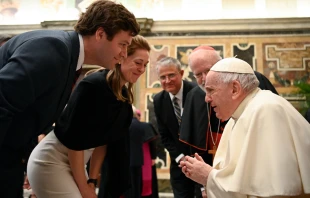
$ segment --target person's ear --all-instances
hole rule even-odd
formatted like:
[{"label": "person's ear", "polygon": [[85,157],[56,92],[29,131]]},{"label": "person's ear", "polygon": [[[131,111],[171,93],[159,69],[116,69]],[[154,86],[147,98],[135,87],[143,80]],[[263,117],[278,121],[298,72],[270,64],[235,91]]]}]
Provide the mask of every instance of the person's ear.
[{"label": "person's ear", "polygon": [[99,27],[96,32],[95,34],[96,38],[96,40],[106,39],[107,36],[103,28],[101,27]]},{"label": "person's ear", "polygon": [[239,98],[239,97],[242,93],[242,88],[240,82],[236,80],[235,79],[232,83],[232,98],[234,99]]},{"label": "person's ear", "polygon": [[184,71],[185,70],[180,70],[180,72],[179,72],[181,76],[182,77],[183,77]]}]

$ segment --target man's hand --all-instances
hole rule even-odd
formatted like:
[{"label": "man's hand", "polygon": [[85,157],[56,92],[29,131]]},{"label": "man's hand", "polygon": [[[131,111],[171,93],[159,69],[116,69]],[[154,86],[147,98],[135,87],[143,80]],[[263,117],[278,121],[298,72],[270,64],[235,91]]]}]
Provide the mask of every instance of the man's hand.
[{"label": "man's hand", "polygon": [[200,156],[196,153],[195,152],[195,157],[193,158],[189,156],[186,156],[184,161],[182,161],[180,162],[180,166],[182,169],[182,171],[186,176],[194,181],[203,185],[206,185],[207,183],[208,176],[209,174],[213,169],[211,166],[205,163],[201,156]]},{"label": "man's hand", "polygon": [[180,166],[180,162],[185,161],[185,157],[187,156],[183,156],[179,161],[179,168]]},{"label": "man's hand", "polygon": [[202,193],[202,198],[207,198],[207,195],[206,190],[204,190],[200,193]]},{"label": "man's hand", "polygon": [[156,165],[156,160],[154,159],[152,159],[152,166]]},{"label": "man's hand", "polygon": [[31,187],[29,183],[28,176],[26,175],[23,186],[23,189],[27,189],[27,190],[31,189]]},{"label": "man's hand", "polygon": [[38,137],[38,142],[41,142],[42,140],[45,136],[45,134],[40,134]]}]

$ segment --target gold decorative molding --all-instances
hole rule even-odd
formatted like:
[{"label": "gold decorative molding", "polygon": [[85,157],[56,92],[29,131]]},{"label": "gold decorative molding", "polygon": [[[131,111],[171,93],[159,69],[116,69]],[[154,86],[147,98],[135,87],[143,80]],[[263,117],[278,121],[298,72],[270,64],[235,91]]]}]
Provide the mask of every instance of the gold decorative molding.
[{"label": "gold decorative molding", "polygon": [[[310,33],[310,17],[301,17],[299,18],[272,18],[250,19],[229,19],[207,20],[181,20],[155,21],[149,18],[137,18],[138,23],[140,24],[141,30],[140,34],[147,36],[157,35],[158,34],[173,33],[177,34],[184,33],[212,33],[213,35],[227,33],[251,33],[249,34],[262,33],[275,32],[279,33],[284,32],[289,32]],[[72,30],[77,20],[66,20],[64,21],[44,21],[39,24],[7,25],[0,25],[0,32],[4,34],[19,34],[27,31],[41,29],[51,29]]]},{"label": "gold decorative molding", "polygon": [[56,21],[45,21],[41,22],[41,25],[43,29],[54,29],[69,30],[73,30],[73,28],[77,21],[75,20],[66,20],[62,21],[58,20]]},{"label": "gold decorative molding", "polygon": [[153,19],[147,18],[137,18],[137,22],[139,23],[141,31],[140,32],[141,35],[143,35],[151,32],[151,28],[152,28],[154,22]]},{"label": "gold decorative molding", "polygon": [[[65,21],[45,21],[41,22],[41,25],[43,29],[56,29],[69,30],[73,30],[73,28],[77,21],[75,20],[67,20]],[[153,19],[145,18],[137,18],[137,22],[139,23],[141,29],[140,34],[145,34],[150,32],[153,24]]]},{"label": "gold decorative molding", "polygon": [[310,17],[304,17],[302,18],[272,18],[250,19],[229,19],[207,20],[184,20],[162,21],[155,21],[151,29],[151,33],[164,33],[173,32],[177,33],[208,32],[220,33],[225,32],[266,32],[275,31],[279,32],[284,31],[303,31],[310,30]]},{"label": "gold decorative molding", "polygon": [[30,31],[37,30],[43,29],[41,28],[43,27],[39,24],[27,24],[23,25],[0,25],[0,30],[1,34],[6,34],[15,35]]},{"label": "gold decorative molding", "polygon": [[[77,21],[75,20],[58,20],[56,21],[44,21],[39,24],[30,24],[10,25],[0,25],[0,28],[1,34],[11,34],[16,35],[25,32],[33,30],[43,29],[64,30],[66,31],[73,30],[75,25]],[[153,19],[147,18],[137,18],[137,20],[139,24],[141,29],[140,34],[144,35],[145,34],[150,33],[153,23]]]}]

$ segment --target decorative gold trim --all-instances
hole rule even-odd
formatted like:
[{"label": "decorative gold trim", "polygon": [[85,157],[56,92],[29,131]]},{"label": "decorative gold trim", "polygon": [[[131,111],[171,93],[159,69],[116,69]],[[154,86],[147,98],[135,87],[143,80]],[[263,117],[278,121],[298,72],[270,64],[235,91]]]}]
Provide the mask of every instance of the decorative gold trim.
[{"label": "decorative gold trim", "polygon": [[[158,21],[148,18],[137,18],[137,20],[140,25],[141,30],[140,34],[149,36],[147,34],[173,33],[177,34],[184,33],[212,33],[216,34],[227,33],[243,33],[245,32],[254,34],[257,32],[263,33],[274,32],[291,32],[298,31],[305,34],[310,31],[310,17],[302,17],[298,18],[272,18],[250,19],[229,19],[207,20],[178,20]],[[63,21],[44,21],[40,24],[8,25],[0,25],[1,34],[19,34],[27,31],[41,29],[51,29],[72,30],[77,20],[65,20]]]},{"label": "decorative gold trim", "polygon": [[302,31],[310,30],[310,17],[306,17],[302,18],[273,18],[251,19],[230,19],[208,20],[184,20],[162,21],[154,21],[151,31],[152,33],[156,33],[173,32],[177,33],[182,32],[189,32],[187,33],[196,32],[212,32],[216,33],[225,32],[245,32],[243,31],[252,32],[285,31],[303,30]]}]

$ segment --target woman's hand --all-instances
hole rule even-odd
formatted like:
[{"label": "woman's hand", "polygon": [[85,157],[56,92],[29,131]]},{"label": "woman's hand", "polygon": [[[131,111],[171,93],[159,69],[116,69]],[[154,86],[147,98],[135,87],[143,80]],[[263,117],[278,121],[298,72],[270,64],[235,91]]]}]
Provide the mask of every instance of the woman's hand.
[{"label": "woman's hand", "polygon": [[68,150],[68,156],[69,162],[73,176],[74,179],[81,194],[83,198],[93,198],[95,194],[93,189],[90,188],[87,183],[87,180],[85,172],[84,155],[84,151],[76,151],[69,149]]},{"label": "woman's hand", "polygon": [[97,198],[96,191],[95,193],[95,188],[90,186],[89,184],[87,185],[86,185],[82,188],[80,188],[80,192],[83,198]]},{"label": "woman's hand", "polygon": [[96,187],[94,183],[88,183],[88,186],[95,191],[96,189]]},{"label": "woman's hand", "polygon": [[96,147],[93,152],[90,160],[89,177],[90,178],[98,179],[97,178],[99,177],[101,168],[106,155],[107,149],[107,145],[103,145],[103,146]]}]

